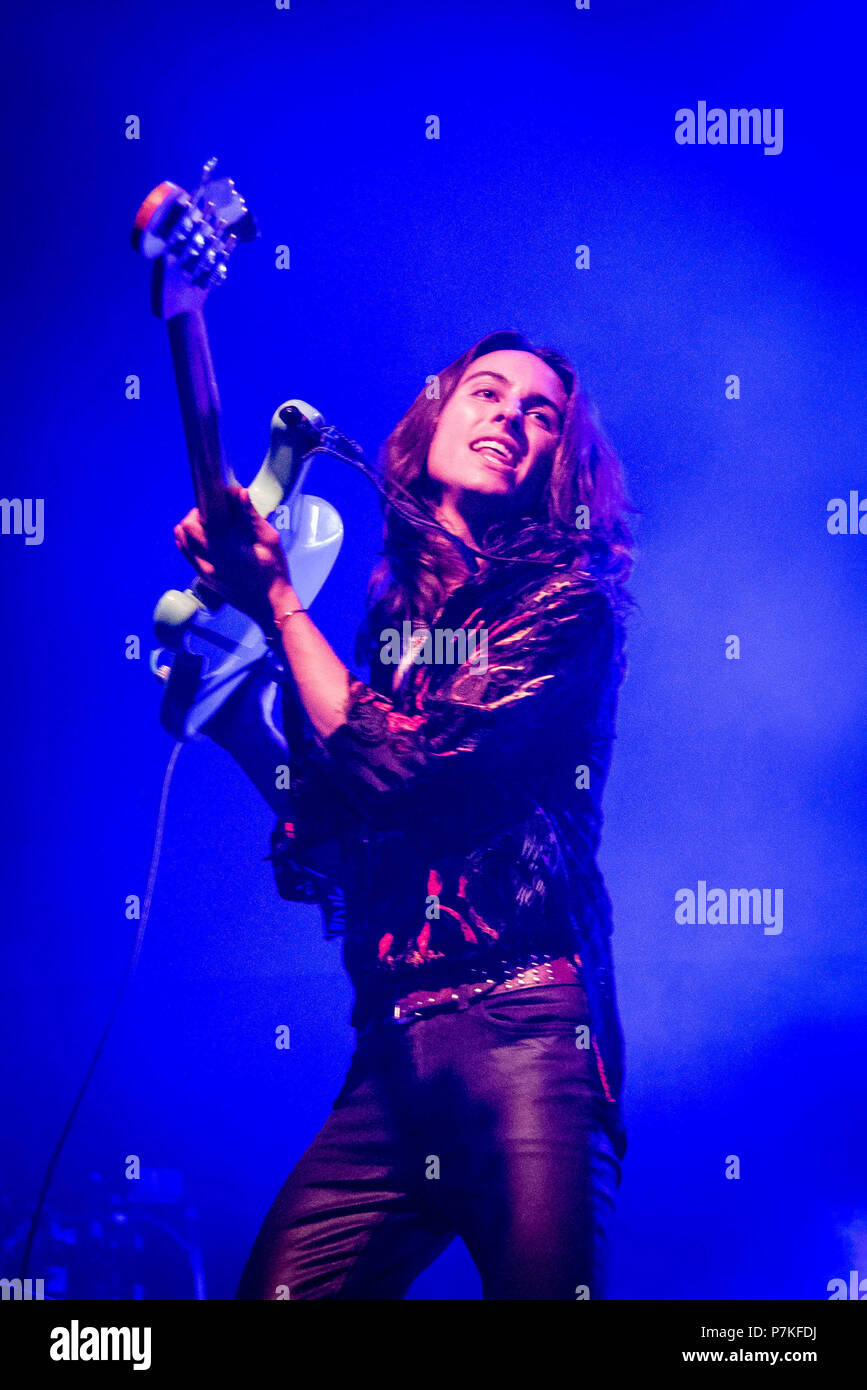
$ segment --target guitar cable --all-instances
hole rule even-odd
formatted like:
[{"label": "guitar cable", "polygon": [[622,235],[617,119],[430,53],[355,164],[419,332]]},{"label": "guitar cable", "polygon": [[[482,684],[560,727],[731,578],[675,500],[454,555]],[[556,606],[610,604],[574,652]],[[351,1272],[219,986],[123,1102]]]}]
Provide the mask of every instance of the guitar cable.
[{"label": "guitar cable", "polygon": [[[80,1087],[51,1156],[38,1194],[22,1256],[21,1279],[26,1277],[40,1220],[59,1159],[117,1017],[126,991],[136,972],[149,919],[160,858],[168,795],[176,763],[185,742],[178,740],[171,751],[164,776],[156,822],[152,853],[142,912],[129,960],[107,1023],[98,1042]],[[539,564],[550,568],[550,561],[528,557],[505,556],[469,545],[437,521],[431,509],[402,484],[393,481],[387,486],[383,484],[358,445],[332,426],[317,432],[320,442],[304,455],[305,459],[317,454],[329,456],[354,467],[374,486],[386,504],[412,526],[436,531],[456,547],[473,574],[478,570],[477,559],[508,563]],[[399,501],[394,495],[395,490],[403,493],[407,501]]]},{"label": "guitar cable", "polygon": [[[393,480],[387,485],[383,483],[364,455],[359,445],[332,426],[318,431],[320,442],[304,456],[305,460],[316,454],[329,455],[356,468],[379,492],[386,504],[411,525],[437,531],[455,546],[474,574],[477,570],[476,558],[503,563],[536,564],[550,569],[550,560],[528,557],[503,555],[472,546],[451,532],[437,520],[432,510],[405,486]],[[403,493],[409,502],[399,502],[392,494],[395,489]]]},{"label": "guitar cable", "polygon": [[151,908],[161,851],[169,789],[177,760],[184,743],[178,740],[172,749],[164,775],[154,837],[152,853],[141,916],[130,957],[108,1021],[99,1040],[82,1082],[50,1159],[36,1202],[22,1256],[21,1279],[26,1278],[38,1226],[58,1161],[119,1011],[126,989],[136,973]]}]

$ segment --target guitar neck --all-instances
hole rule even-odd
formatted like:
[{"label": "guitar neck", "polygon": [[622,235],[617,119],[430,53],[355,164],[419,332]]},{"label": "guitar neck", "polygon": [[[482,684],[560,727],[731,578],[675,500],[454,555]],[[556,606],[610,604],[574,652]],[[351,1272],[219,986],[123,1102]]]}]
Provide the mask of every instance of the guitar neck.
[{"label": "guitar neck", "polygon": [[166,321],[197,506],[205,523],[227,524],[230,515],[226,488],[236,481],[225,455],[220,425],[220,403],[204,318],[198,309],[176,313]]}]

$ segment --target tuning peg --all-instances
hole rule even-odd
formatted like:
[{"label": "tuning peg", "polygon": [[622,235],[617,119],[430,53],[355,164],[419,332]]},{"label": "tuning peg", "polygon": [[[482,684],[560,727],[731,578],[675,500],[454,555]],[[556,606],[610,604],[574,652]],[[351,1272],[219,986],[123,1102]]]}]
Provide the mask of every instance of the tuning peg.
[{"label": "tuning peg", "polygon": [[237,241],[246,242],[251,241],[259,236],[259,229],[253,216],[247,209],[242,218],[237,222],[233,224],[233,233]]}]

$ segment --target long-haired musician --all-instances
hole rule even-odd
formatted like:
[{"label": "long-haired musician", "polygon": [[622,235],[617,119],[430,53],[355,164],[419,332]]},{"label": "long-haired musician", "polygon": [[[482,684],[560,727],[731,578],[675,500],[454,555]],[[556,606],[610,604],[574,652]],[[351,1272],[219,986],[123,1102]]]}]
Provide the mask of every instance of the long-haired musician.
[{"label": "long-haired musician", "polygon": [[292,789],[270,839],[276,883],[283,898],[322,904],[328,934],[343,936],[345,964],[355,988],[356,1051],[329,1118],[280,1188],[255,1242],[237,1292],[240,1299],[397,1299],[456,1235],[463,1239],[479,1271],[486,1300],[604,1298],[606,1233],[625,1151],[622,1038],[612,970],[610,901],[596,862],[624,653],[632,543],[621,467],[565,356],[506,331],[490,335],[460,355],[411,405],[382,450],[385,489],[417,509],[386,507],[384,556],[372,576],[367,618],[360,641],[369,671],[362,680],[344,666],[295,594],[276,530],[256,514],[244,489],[233,490],[238,523],[228,532],[208,534],[194,510],[176,528],[177,543],[199,574],[260,623],[278,646],[292,679],[282,698]]}]

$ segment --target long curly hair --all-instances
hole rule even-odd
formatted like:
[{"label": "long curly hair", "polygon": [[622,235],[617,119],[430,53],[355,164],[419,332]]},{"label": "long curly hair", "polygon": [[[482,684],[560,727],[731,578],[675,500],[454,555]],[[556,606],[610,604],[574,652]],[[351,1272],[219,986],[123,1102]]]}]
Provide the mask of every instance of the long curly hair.
[{"label": "long curly hair", "polygon": [[[560,438],[538,490],[534,513],[493,524],[480,540],[480,551],[573,565],[590,585],[604,589],[620,618],[635,604],[625,585],[633,567],[633,538],[627,515],[638,511],[627,498],[621,462],[607,437],[570,361],[555,348],[536,347],[518,330],[504,330],[484,336],[427,383],[386,440],[378,456],[386,494],[400,504],[409,498],[430,516],[436,491],[427,473],[427,456],[440,416],[469,364],[480,356],[502,349],[526,351],[537,356],[559,375],[568,397]],[[417,627],[431,624],[456,578],[466,579],[457,546],[437,531],[415,525],[386,502],[382,556],[370,578],[367,616],[358,637],[358,656],[371,660],[376,648],[376,634],[383,625],[397,627],[406,619]],[[580,530],[575,522],[578,507],[587,506],[590,525]],[[482,573],[494,561],[481,561]]]}]

